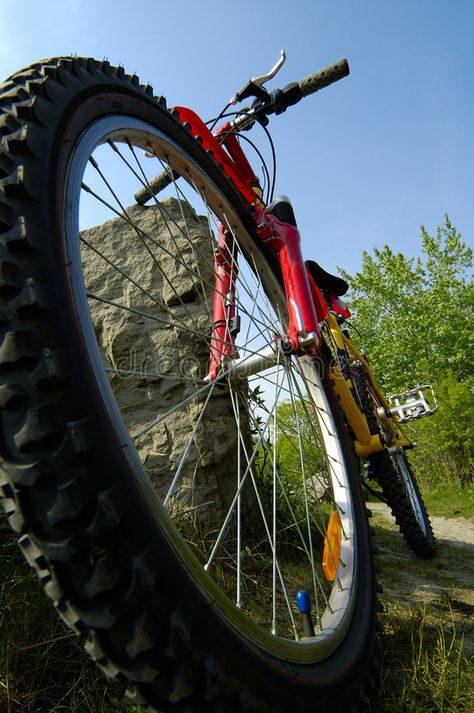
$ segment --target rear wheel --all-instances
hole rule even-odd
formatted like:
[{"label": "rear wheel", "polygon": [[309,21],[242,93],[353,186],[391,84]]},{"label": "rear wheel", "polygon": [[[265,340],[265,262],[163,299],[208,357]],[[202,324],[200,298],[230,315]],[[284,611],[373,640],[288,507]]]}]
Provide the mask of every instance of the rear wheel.
[{"label": "rear wheel", "polygon": [[[150,92],[120,70],[92,60],[60,59],[22,71],[4,86],[1,215],[2,274],[1,439],[6,507],[26,555],[39,574],[64,620],[87,640],[86,647],[108,673],[124,680],[130,695],[162,711],[314,711],[356,711],[375,684],[375,587],[370,538],[352,450],[329,377],[324,348],[319,359],[286,357],[276,349],[271,367],[245,369],[286,332],[286,304],[279,276],[255,239],[250,214],[215,162]],[[239,270],[235,300],[241,320],[233,356],[245,365],[236,374],[227,362],[220,379],[208,380],[216,240],[220,224],[226,229]],[[164,169],[174,178],[167,194],[148,209],[133,205],[133,195]],[[296,590],[310,591],[315,636],[306,640],[294,601]]]},{"label": "rear wheel", "polygon": [[[436,545],[431,525],[416,479],[415,475],[409,463],[407,455],[402,448],[389,448],[381,452],[372,454],[368,460],[367,476],[378,483],[382,489],[382,495],[391,509],[392,513],[407,544],[421,558],[432,558],[436,552]],[[375,411],[377,403],[375,396],[371,392],[367,380],[364,367],[361,363],[354,363],[351,367],[351,372],[361,406],[367,419],[371,434],[379,434],[380,430]]]},{"label": "rear wheel", "polygon": [[409,547],[420,557],[428,559],[434,556],[436,552],[436,545],[430,521],[414,474],[409,463],[406,453],[400,448],[394,448],[382,453],[373,454],[369,460],[368,476],[378,482],[382,488],[382,492],[388,503],[404,538]]}]

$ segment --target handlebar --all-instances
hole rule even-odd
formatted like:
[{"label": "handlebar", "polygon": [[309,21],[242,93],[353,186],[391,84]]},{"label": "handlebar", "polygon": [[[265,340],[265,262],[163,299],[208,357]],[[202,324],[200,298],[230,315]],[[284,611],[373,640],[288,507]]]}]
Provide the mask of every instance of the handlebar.
[{"label": "handlebar", "polygon": [[308,76],[299,82],[293,82],[287,85],[282,89],[276,89],[262,97],[258,97],[250,110],[238,117],[231,123],[233,130],[243,130],[251,128],[256,120],[264,123],[268,123],[267,117],[273,113],[278,114],[283,113],[288,107],[297,103],[303,98],[320,90],[349,75],[350,71],[347,59],[342,59],[337,62],[322,69]]},{"label": "handlebar", "polygon": [[[305,97],[316,92],[349,75],[350,71],[347,59],[342,59],[337,62],[309,75],[299,82],[293,82],[287,85],[282,89],[276,89],[269,93],[261,86],[258,87],[258,96],[251,109],[247,110],[230,123],[231,129],[236,132],[250,129],[257,120],[264,124],[268,123],[267,115],[283,113],[290,106],[295,104]],[[172,182],[179,175],[174,172],[172,176],[167,172],[163,172],[151,181],[149,186],[142,189],[135,194],[135,199],[138,204],[142,205]],[[245,92],[238,93],[235,98],[240,100],[245,96],[257,95],[251,88],[254,83],[252,79],[245,87]],[[280,67],[283,62],[284,57],[280,62]],[[273,74],[277,73],[272,70]]]}]

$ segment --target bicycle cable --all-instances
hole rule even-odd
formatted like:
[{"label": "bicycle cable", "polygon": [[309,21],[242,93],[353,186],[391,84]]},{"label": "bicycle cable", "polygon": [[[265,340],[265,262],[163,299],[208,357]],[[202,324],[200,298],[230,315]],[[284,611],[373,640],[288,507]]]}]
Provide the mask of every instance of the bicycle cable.
[{"label": "bicycle cable", "polygon": [[271,151],[273,167],[273,175],[271,189],[268,202],[269,204],[273,200],[276,181],[277,169],[276,154],[273,140],[270,133],[268,129],[265,125],[258,122],[265,132],[269,141]]},{"label": "bicycle cable", "polygon": [[209,129],[212,131],[212,129],[219,120],[225,118],[238,116],[239,115],[243,113],[239,111],[234,111],[230,112],[222,113],[216,117],[214,117],[204,122],[206,126],[212,125],[213,126]]},{"label": "bicycle cable", "polygon": [[[222,118],[226,116],[227,109],[231,106],[231,102],[230,102],[226,104],[226,105],[215,119],[212,119],[208,122],[204,122],[207,124],[213,122],[211,128],[210,126],[210,131],[212,132],[216,125],[218,121]],[[234,112],[231,114],[235,115],[239,112]]]},{"label": "bicycle cable", "polygon": [[363,343],[364,339],[362,335],[358,329],[348,320],[345,320],[345,325],[354,330],[361,340]]},{"label": "bicycle cable", "polygon": [[[255,151],[260,159],[262,163],[262,170],[264,174],[264,184],[262,192],[265,192],[265,182],[267,186],[267,203],[271,202],[270,201],[270,189],[271,185],[270,174],[267,164],[262,154],[254,142],[244,135],[238,134],[239,139],[243,139],[249,143]],[[226,136],[235,133],[231,131],[226,132],[222,132],[219,136]]]},{"label": "bicycle cable", "polygon": [[[255,122],[259,124],[263,129],[269,142],[272,159],[272,178],[270,181],[270,172],[266,163],[261,153],[254,142],[240,132],[234,132],[240,137],[244,138],[254,149],[262,162],[262,167],[268,180],[267,205],[273,200],[276,182],[277,170],[276,152],[273,140],[269,131],[262,121],[256,119]],[[239,116],[244,114],[245,112],[240,111],[226,112],[230,105],[230,102],[223,109],[218,116],[206,121],[206,126],[211,125],[208,130],[212,131],[220,119]],[[235,133],[233,132],[222,132],[225,134]]]}]

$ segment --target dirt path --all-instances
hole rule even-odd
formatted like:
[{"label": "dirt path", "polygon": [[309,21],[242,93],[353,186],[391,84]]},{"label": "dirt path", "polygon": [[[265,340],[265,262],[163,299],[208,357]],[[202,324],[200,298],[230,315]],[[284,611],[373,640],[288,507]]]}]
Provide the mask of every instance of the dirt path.
[{"label": "dirt path", "polygon": [[[450,545],[455,546],[467,547],[474,546],[474,524],[469,521],[462,518],[449,518],[434,516],[430,515],[430,519],[437,541],[446,540]],[[372,502],[367,505],[374,512],[381,513],[387,520],[393,520],[388,506],[380,502]]]},{"label": "dirt path", "polygon": [[378,561],[381,571],[380,579],[384,589],[383,598],[389,607],[426,607],[434,624],[446,622],[453,622],[459,634],[464,634],[466,651],[474,653],[474,524],[461,518],[451,519],[434,516],[430,517],[437,542],[437,555],[431,560],[420,560],[407,548],[386,504],[372,502],[367,505],[374,515],[372,521],[376,531],[376,543],[379,550]]}]

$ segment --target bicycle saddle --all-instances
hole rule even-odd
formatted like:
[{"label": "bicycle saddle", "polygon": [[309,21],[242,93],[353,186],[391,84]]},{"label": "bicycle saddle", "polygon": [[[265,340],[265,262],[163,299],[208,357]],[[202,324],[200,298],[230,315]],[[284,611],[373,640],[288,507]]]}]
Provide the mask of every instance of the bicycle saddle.
[{"label": "bicycle saddle", "polygon": [[305,266],[317,285],[320,289],[333,295],[342,296],[347,292],[349,285],[345,280],[337,276],[331,274],[324,270],[319,264],[312,260],[305,261]]}]

